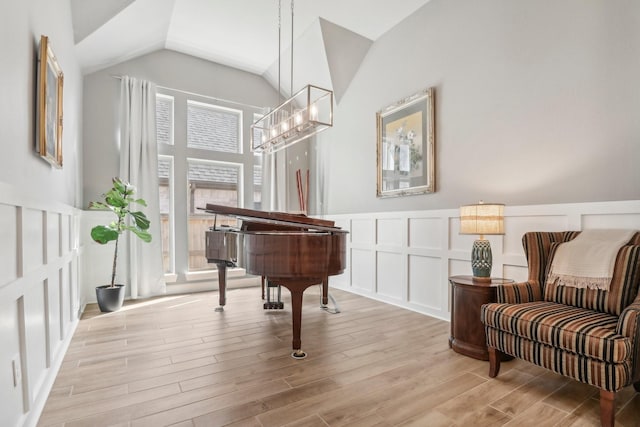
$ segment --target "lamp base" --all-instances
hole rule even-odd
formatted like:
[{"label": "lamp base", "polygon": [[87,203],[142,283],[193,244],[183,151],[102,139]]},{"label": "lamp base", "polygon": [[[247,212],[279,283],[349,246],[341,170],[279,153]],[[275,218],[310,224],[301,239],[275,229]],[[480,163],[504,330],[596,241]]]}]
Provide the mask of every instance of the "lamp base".
[{"label": "lamp base", "polygon": [[492,280],[491,277],[479,277],[473,276],[472,279],[473,282],[487,283],[491,283]]},{"label": "lamp base", "polygon": [[492,265],[492,254],[489,240],[479,239],[474,241],[471,256],[471,261],[474,281],[490,281]]}]

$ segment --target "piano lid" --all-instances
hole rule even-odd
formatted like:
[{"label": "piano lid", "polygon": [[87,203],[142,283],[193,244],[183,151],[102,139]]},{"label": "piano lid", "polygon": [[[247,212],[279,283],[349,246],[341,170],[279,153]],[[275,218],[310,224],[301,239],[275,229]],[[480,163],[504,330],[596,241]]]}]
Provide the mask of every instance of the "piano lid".
[{"label": "piano lid", "polygon": [[311,218],[301,214],[293,214],[281,212],[270,212],[241,208],[210,204],[206,204],[205,212],[210,213],[234,217],[251,222],[257,222],[291,226],[299,228],[301,227],[311,229],[327,231],[341,231],[340,227],[335,227],[334,221]]}]

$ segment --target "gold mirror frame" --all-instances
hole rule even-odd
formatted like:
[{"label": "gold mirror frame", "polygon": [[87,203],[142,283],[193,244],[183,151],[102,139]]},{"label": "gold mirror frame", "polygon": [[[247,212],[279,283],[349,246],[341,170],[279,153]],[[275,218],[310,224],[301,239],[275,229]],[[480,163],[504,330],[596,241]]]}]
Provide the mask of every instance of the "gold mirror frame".
[{"label": "gold mirror frame", "polygon": [[37,134],[36,150],[41,157],[57,168],[62,168],[62,140],[63,118],[63,74],[51,47],[47,36],[42,35],[40,41],[38,64],[37,103]]},{"label": "gold mirror frame", "polygon": [[434,101],[435,89],[431,87],[423,90],[381,110],[376,113],[377,133],[377,197],[393,197],[429,193],[435,192],[435,169],[434,154],[435,150],[434,113]]}]

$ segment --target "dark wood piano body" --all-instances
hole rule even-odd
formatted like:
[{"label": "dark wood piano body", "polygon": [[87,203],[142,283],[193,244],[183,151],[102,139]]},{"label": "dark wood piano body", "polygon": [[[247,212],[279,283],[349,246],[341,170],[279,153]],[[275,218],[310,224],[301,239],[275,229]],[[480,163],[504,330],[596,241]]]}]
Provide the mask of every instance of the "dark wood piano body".
[{"label": "dark wood piano body", "polygon": [[343,273],[346,263],[346,231],[334,226],[334,222],[299,215],[276,212],[265,212],[247,209],[207,204],[205,211],[216,215],[231,216],[242,220],[241,228],[216,227],[206,233],[206,255],[209,262],[217,265],[219,274],[220,306],[216,311],[221,311],[226,302],[226,268],[233,266],[244,267],[248,273],[265,277],[272,283],[286,287],[291,294],[293,333],[292,347],[296,358],[302,358],[306,355],[301,349],[301,317],[303,293],[310,285],[322,284],[322,303],[326,305],[328,296],[328,277]]}]

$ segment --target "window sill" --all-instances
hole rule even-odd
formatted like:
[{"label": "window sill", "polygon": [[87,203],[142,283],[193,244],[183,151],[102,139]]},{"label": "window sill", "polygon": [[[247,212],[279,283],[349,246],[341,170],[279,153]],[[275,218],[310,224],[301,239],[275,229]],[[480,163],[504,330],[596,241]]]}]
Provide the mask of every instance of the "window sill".
[{"label": "window sill", "polygon": [[175,283],[177,280],[177,274],[171,273],[167,273],[164,275],[164,279],[165,283]]}]

